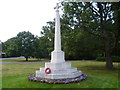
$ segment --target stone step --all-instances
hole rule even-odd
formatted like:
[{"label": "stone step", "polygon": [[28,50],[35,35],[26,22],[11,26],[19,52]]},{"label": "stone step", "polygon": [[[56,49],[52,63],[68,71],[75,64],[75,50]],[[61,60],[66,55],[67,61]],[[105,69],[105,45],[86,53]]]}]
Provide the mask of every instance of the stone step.
[{"label": "stone step", "polygon": [[63,63],[45,63],[45,68],[56,69],[58,70],[70,68],[71,67],[71,63],[65,62]]},{"label": "stone step", "polygon": [[58,73],[56,74],[52,73],[54,74],[50,73],[52,74],[48,74],[46,75],[51,75],[58,76],[65,75],[76,74],[80,74],[82,72],[78,71],[74,71],[76,72],[66,73]]},{"label": "stone step", "polygon": [[[78,71],[77,70],[77,68],[70,67],[72,68],[63,69],[57,70],[59,69],[51,69],[51,73],[53,74],[60,73],[70,73]],[[45,73],[45,68],[40,68],[40,72],[43,73]]]},{"label": "stone step", "polygon": [[74,78],[79,76],[83,74],[82,73],[81,71],[78,71],[70,73],[62,73],[52,74],[48,74],[42,73],[39,71],[37,72],[36,73],[36,77],[39,77],[53,79],[61,79],[70,78]]},{"label": "stone step", "polygon": [[64,73],[71,73],[77,71],[77,68],[72,68],[74,67],[66,69],[57,70],[55,69],[51,70],[51,73],[54,74],[59,73],[57,74]]}]

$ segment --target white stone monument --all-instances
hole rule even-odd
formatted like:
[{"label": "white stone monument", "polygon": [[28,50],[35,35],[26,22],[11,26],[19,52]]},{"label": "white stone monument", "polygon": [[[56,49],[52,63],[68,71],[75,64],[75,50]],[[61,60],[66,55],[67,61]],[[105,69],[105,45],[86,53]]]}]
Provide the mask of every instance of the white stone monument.
[{"label": "white stone monument", "polygon": [[[55,6],[56,11],[55,26],[55,33],[54,46],[54,50],[51,54],[51,62],[47,63],[45,63],[45,67],[41,68],[39,69],[41,70],[37,70],[35,74],[35,77],[41,78],[54,79],[60,79],[73,78],[78,77],[82,75],[82,72],[77,70],[77,68],[75,68],[71,67],[71,63],[65,62],[64,55],[64,53],[61,49],[61,39],[60,24],[60,19],[59,10],[58,10],[59,8],[58,3],[56,7]],[[48,71],[45,69],[49,69]],[[45,73],[48,72],[50,73]]]}]

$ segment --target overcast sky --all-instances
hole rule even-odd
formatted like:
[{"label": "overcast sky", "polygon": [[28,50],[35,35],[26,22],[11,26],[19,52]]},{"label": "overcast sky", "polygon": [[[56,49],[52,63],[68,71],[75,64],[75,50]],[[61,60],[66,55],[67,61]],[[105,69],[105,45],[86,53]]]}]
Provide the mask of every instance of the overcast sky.
[{"label": "overcast sky", "polygon": [[10,38],[11,38],[15,36],[20,32],[25,31],[29,31],[35,35],[41,36],[40,35],[40,33],[42,26],[46,25],[46,22],[49,21],[53,20],[55,17],[55,12],[54,7],[55,7],[57,2],[59,2],[59,0],[0,0],[0,40],[3,42]]}]

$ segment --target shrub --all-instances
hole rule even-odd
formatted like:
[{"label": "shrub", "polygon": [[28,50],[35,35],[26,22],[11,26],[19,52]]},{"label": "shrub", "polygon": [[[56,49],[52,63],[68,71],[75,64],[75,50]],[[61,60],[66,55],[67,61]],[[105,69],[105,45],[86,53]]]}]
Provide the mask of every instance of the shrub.
[{"label": "shrub", "polygon": [[96,60],[99,61],[105,61],[105,57],[97,57]]},{"label": "shrub", "polygon": [[120,62],[120,57],[118,56],[112,56],[113,63],[114,62]]},{"label": "shrub", "polygon": [[[120,62],[120,57],[118,56],[112,56],[112,61],[115,62]],[[105,61],[105,57],[97,57],[96,60],[99,61]]]}]

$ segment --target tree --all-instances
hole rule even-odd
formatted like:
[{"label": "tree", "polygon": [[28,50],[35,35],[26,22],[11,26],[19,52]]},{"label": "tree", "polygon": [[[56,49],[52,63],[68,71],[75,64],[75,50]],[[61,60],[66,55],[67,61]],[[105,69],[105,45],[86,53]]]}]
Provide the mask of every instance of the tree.
[{"label": "tree", "polygon": [[8,39],[6,42],[2,43],[2,48],[4,53],[5,52],[7,57],[15,57],[20,56],[19,48],[18,44],[18,40],[17,37],[13,37],[13,38]]},{"label": "tree", "polygon": [[19,49],[20,47],[19,51],[20,49],[19,53],[20,51],[22,56],[23,55],[26,59],[27,62],[28,60],[28,58],[33,56],[33,53],[35,49],[35,46],[34,48],[36,38],[33,34],[28,31],[26,31],[28,32],[24,31],[17,34]]},{"label": "tree", "polygon": [[106,67],[108,68],[112,68],[113,66],[112,59],[111,61],[112,51],[115,46],[116,40],[114,39],[118,38],[114,36],[116,36],[116,32],[118,31],[114,30],[113,25],[114,27],[113,22],[114,22],[113,18],[113,15],[114,11],[112,11],[112,5],[111,3],[103,2],[105,3],[100,2],[94,3],[96,2],[85,3],[81,2],[83,3],[78,2],[80,3],[73,3],[75,2],[68,3],[64,3],[63,1],[62,5],[64,6],[64,13],[63,18],[68,18],[69,20],[68,24],[70,24],[68,25],[74,29],[80,29],[80,28],[94,36],[104,41],[105,48],[106,60]]},{"label": "tree", "polygon": [[51,54],[51,52],[52,52],[54,48],[53,49],[54,45],[54,35],[55,25],[55,21],[50,21],[46,23],[48,24],[47,25],[42,27],[43,32],[42,30],[41,35],[42,33],[43,37],[41,37],[41,42],[45,43],[46,41],[46,44],[42,45],[44,46],[45,45],[46,49],[49,54],[49,58]]},{"label": "tree", "polygon": [[115,46],[112,53],[114,55],[120,56],[120,52],[119,54],[120,50],[120,42],[119,44],[120,40],[120,15],[119,17],[120,13],[120,2],[115,2],[113,3],[112,4],[112,9],[114,12],[113,16],[115,16],[113,18],[115,23],[114,24],[114,28],[116,32],[115,31],[116,35],[115,33],[116,37],[115,35],[116,39],[115,38],[116,41]]},{"label": "tree", "polygon": [[33,56],[34,54],[34,57],[39,59],[44,58],[49,58],[49,53],[47,48],[49,48],[48,42],[49,42],[47,38],[43,36],[44,37],[40,37],[36,39],[35,44],[35,50]]}]

